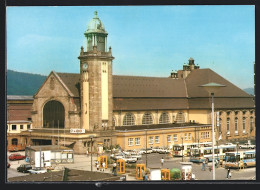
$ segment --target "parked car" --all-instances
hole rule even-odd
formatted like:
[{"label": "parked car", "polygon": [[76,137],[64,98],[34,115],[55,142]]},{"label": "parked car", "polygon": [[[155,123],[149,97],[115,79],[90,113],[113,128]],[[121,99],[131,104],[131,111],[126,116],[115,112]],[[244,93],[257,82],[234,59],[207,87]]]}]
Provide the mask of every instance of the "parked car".
[{"label": "parked car", "polygon": [[235,145],[232,143],[225,143],[225,145]]},{"label": "parked car", "polygon": [[35,168],[37,169],[33,169],[27,170],[32,174],[36,174],[45,173],[48,171],[45,169]]},{"label": "parked car", "polygon": [[134,157],[132,158],[137,158],[137,160],[141,159],[142,158],[142,154],[138,153],[132,153],[128,156]]},{"label": "parked car", "polygon": [[116,154],[111,154],[110,158],[115,160],[120,159],[122,159],[125,155],[125,154],[121,152]]},{"label": "parked car", "polygon": [[7,168],[10,168],[10,163],[7,162]]},{"label": "parked car", "polygon": [[160,154],[166,154],[170,153],[170,149],[164,148],[161,149],[157,152]]},{"label": "parked car", "polygon": [[[152,148],[147,148],[147,154],[148,154],[152,153]],[[140,152],[142,154],[146,154],[146,149],[141,149]]]},{"label": "parked car", "polygon": [[121,159],[125,160],[126,163],[136,163],[137,162],[137,158],[126,155],[126,156]]},{"label": "parked car", "polygon": [[242,149],[255,149],[255,145],[248,143],[246,143],[242,145],[239,145],[239,148]]},{"label": "parked car", "polygon": [[161,148],[157,146],[158,147],[153,147],[152,150],[153,153],[157,153]]},{"label": "parked car", "polygon": [[12,154],[9,156],[9,160],[13,161],[16,160],[21,160],[25,159],[25,156],[22,155],[18,153],[14,154]]},{"label": "parked car", "polygon": [[18,173],[19,172],[28,173],[30,169],[31,171],[32,167],[30,164],[22,164],[18,167],[17,168]]}]

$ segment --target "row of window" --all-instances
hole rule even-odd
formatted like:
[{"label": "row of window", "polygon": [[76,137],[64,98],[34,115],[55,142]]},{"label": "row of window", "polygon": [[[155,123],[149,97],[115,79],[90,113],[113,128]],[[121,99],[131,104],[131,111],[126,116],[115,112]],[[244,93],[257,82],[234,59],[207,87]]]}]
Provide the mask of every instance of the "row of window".
[{"label": "row of window", "polygon": [[[31,125],[30,124],[24,125],[19,125],[14,124],[13,126],[12,124],[10,129],[13,131],[16,131],[18,129],[18,125],[20,130],[24,130],[28,129],[27,130],[31,128]],[[8,130],[8,126],[7,124],[7,128]],[[26,125],[27,127],[26,129],[25,127]]]},{"label": "row of window", "polygon": [[[254,110],[251,110],[249,111],[251,115],[254,114]],[[231,115],[229,114],[233,111],[226,111],[226,114],[229,115]],[[243,113],[241,114],[245,115],[247,111],[245,110],[241,112]],[[239,115],[237,114],[241,111],[234,111],[235,115]],[[219,114],[222,115],[223,111],[220,111]]]},{"label": "row of window", "polygon": [[[127,126],[136,125],[136,123],[135,119],[134,114],[130,113],[126,113],[123,119],[123,126]],[[153,118],[151,113],[145,113],[142,118],[142,124],[145,125],[153,124],[154,123]],[[163,112],[160,116],[159,120],[159,124],[165,124],[170,123],[170,117],[168,113],[167,112]],[[179,112],[178,114],[178,118],[183,118],[182,121],[183,123],[184,121],[184,116],[182,112]],[[113,118],[113,126],[117,125],[116,124],[115,118]],[[173,115],[173,120],[175,120],[175,118]]]},{"label": "row of window", "polygon": [[[244,134],[246,130],[246,119],[247,118],[243,117],[242,122],[242,128]],[[238,118],[236,117],[234,121],[235,125],[235,134],[238,134]],[[227,133],[229,134],[230,128],[230,118],[227,118],[226,129],[227,129]],[[250,117],[250,131],[254,130],[253,129],[254,118],[252,117]],[[219,130],[221,133],[221,124],[222,120],[220,118],[219,123]]]},{"label": "row of window", "polygon": [[[155,144],[159,144],[160,142],[160,136],[149,136],[148,139],[148,144],[151,145],[155,143]],[[140,139],[139,137],[137,138],[128,138],[128,146],[131,146],[136,145],[136,146],[140,145]],[[178,135],[176,134],[172,134],[174,135],[167,135],[167,142],[176,141],[174,142],[178,141]],[[191,133],[185,133],[184,136],[183,140],[191,140],[192,138],[192,137]],[[209,137],[209,132],[202,132],[201,134],[201,138],[206,139],[210,138]]]}]

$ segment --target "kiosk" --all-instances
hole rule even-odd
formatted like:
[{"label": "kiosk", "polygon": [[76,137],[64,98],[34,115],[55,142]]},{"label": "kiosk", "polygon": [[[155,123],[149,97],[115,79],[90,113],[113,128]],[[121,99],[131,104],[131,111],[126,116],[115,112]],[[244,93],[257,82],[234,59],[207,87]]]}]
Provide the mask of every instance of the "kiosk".
[{"label": "kiosk", "polygon": [[142,172],[145,172],[145,164],[136,164],[136,179],[142,180],[143,179],[142,174],[143,176]]},{"label": "kiosk", "polygon": [[161,180],[170,180],[170,169],[161,169]]},{"label": "kiosk", "polygon": [[98,163],[99,161],[100,167],[104,161],[105,163],[105,169],[107,169],[107,156],[106,155],[102,155],[98,157],[97,159]]},{"label": "kiosk", "polygon": [[117,173],[122,174],[126,173],[125,172],[125,160],[121,159],[120,159],[116,161],[117,165]]},{"label": "kiosk", "polygon": [[192,178],[192,162],[180,162],[181,164],[181,172],[182,180],[191,180]]}]

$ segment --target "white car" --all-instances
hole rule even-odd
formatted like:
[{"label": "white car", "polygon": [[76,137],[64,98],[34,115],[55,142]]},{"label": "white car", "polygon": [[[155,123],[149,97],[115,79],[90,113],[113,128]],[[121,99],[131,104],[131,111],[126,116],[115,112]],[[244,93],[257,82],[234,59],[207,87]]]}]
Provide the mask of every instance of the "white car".
[{"label": "white car", "polygon": [[137,160],[141,159],[142,157],[143,156],[139,153],[134,153],[130,154],[131,157],[136,158],[137,158]]},{"label": "white car", "polygon": [[162,149],[157,152],[161,154],[166,154],[170,153],[170,149]]},{"label": "white car", "polygon": [[[142,154],[146,154],[146,149],[141,149],[139,152]],[[147,148],[147,154],[148,154],[152,153],[152,149],[151,148]]]},{"label": "white car", "polygon": [[136,163],[137,162],[137,158],[129,156],[126,156],[121,159],[125,160],[126,163]]},{"label": "white car", "polygon": [[30,169],[29,171],[28,169],[29,173],[34,174],[46,173],[48,171],[45,169]]}]

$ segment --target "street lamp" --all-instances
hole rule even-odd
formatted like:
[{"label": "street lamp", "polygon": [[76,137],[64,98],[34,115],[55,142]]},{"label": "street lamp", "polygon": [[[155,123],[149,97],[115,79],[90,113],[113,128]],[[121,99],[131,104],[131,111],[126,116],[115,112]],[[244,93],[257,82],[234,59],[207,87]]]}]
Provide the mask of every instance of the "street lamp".
[{"label": "street lamp", "polygon": [[93,143],[92,139],[95,137],[92,135],[88,137],[91,139],[91,172],[93,171],[92,156],[92,149]]},{"label": "street lamp", "polygon": [[236,142],[236,146],[237,152],[236,159],[237,163],[239,161],[238,156],[239,143],[240,142]]},{"label": "street lamp", "polygon": [[148,167],[147,162],[147,129],[145,129],[146,141],[145,140],[146,144],[146,169]]},{"label": "street lamp", "polygon": [[201,87],[202,87],[211,94],[212,100],[212,165],[213,173],[212,171],[213,175],[213,180],[215,180],[215,172],[214,155],[214,143],[215,139],[214,128],[214,94],[219,88],[224,87],[226,86],[224,85],[219,84],[215,83],[210,83],[202,85],[198,86]]},{"label": "street lamp", "polygon": [[182,163],[183,161],[183,153],[184,149],[183,144],[183,137],[181,135],[182,143]]}]

